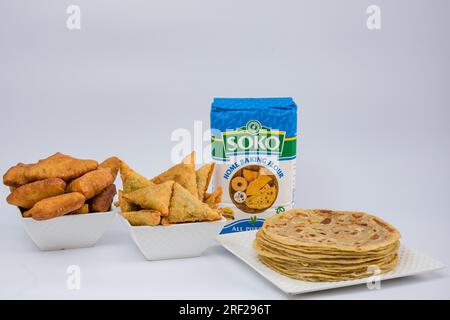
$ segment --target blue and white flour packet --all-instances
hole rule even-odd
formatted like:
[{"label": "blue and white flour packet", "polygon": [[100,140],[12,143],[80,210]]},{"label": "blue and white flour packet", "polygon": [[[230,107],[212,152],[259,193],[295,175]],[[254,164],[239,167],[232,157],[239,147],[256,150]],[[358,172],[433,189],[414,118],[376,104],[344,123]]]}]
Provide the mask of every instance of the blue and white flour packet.
[{"label": "blue and white flour packet", "polygon": [[222,234],[227,233],[257,229],[262,226],[265,218],[292,208],[294,200],[296,168],[297,124],[297,106],[292,98],[215,98],[211,106],[212,156],[216,165],[213,183],[216,187],[222,187],[223,191],[222,203],[223,215],[231,222],[222,230]]}]

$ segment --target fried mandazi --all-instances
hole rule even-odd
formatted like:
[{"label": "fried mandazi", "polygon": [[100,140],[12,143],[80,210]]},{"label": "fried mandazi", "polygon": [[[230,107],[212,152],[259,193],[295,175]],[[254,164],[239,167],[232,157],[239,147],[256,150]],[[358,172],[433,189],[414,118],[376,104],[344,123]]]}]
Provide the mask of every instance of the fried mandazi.
[{"label": "fried mandazi", "polygon": [[32,180],[25,176],[25,172],[31,167],[36,164],[30,164],[18,163],[18,164],[8,169],[4,175],[3,176],[3,183],[7,186],[9,186],[15,188],[24,185],[33,181],[34,180]]},{"label": "fried mandazi", "polygon": [[66,185],[65,181],[59,178],[48,178],[50,179],[41,180],[33,182],[26,184],[14,189],[7,198],[7,203],[26,209],[30,209],[34,204],[43,199],[50,197],[59,195],[65,192]]},{"label": "fried mandazi", "polygon": [[83,194],[86,199],[90,199],[99,194],[101,191],[114,182],[114,178],[111,173],[109,169],[102,168],[98,168],[98,169],[91,171],[76,179],[70,182],[67,188],[67,192],[79,192]]},{"label": "fried mandazi", "polygon": [[100,192],[100,193],[91,199],[90,198],[89,204],[89,208],[90,212],[105,212],[110,210],[114,197],[115,196],[117,192],[115,184],[111,184]]},{"label": "fried mandazi", "polygon": [[89,204],[86,203],[84,204],[78,209],[69,213],[70,214],[74,214],[72,215],[79,214],[86,214],[90,213],[89,208]]},{"label": "fried mandazi", "polygon": [[24,213],[24,216],[30,216],[36,220],[45,220],[53,218],[67,214],[76,210],[82,207],[86,200],[83,194],[76,192],[72,192],[44,199],[38,202],[29,210]]},{"label": "fried mandazi", "polygon": [[120,168],[121,161],[118,157],[114,156],[113,156],[106,159],[101,163],[100,163],[98,167],[100,168],[104,168],[109,169],[115,181],[117,175]]},{"label": "fried mandazi", "polygon": [[10,193],[7,198],[8,203],[19,207],[23,217],[33,217],[37,220],[44,220],[66,214],[76,214],[89,213],[91,209],[95,212],[102,212],[110,209],[116,190],[113,183],[121,162],[117,157],[109,157],[99,165],[97,161],[80,159],[58,152],[35,163],[28,164],[20,163],[8,169],[3,176],[3,182],[10,188]]},{"label": "fried mandazi", "polygon": [[171,224],[169,221],[167,216],[165,216],[161,218],[161,222],[160,222],[162,226],[167,226]]},{"label": "fried mandazi", "polygon": [[86,173],[96,169],[98,166],[98,162],[94,160],[87,160],[79,159],[59,153],[57,153],[47,158],[42,160],[37,163],[26,168],[24,172],[25,177],[30,181],[40,180],[50,178],[60,178],[66,181],[78,178]]}]

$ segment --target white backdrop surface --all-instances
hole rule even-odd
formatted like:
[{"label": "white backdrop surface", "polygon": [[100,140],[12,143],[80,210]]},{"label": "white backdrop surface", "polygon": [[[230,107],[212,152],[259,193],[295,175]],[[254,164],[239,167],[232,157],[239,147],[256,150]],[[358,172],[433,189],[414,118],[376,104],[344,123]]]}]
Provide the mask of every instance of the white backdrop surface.
[{"label": "white backdrop surface", "polygon": [[[450,169],[449,83],[450,77],[449,1],[377,0],[382,16],[382,30],[372,31],[366,28],[366,9],[372,2],[359,0],[283,1],[131,1],[105,0],[22,1],[2,0],[0,4],[0,168],[2,172],[17,162],[31,162],[58,151],[81,157],[101,159],[111,155],[118,155],[141,173],[152,176],[169,166],[171,150],[175,144],[169,137],[177,127],[193,131],[194,121],[199,120],[208,128],[210,104],[214,96],[234,97],[293,96],[300,108],[296,200],[298,206],[369,211],[387,220],[401,230],[404,243],[450,265],[450,218],[449,205]],[[217,298],[282,299],[289,298],[218,245],[199,258],[154,262],[145,262],[124,227],[117,218],[95,248],[40,253],[25,233],[14,208],[3,202],[0,206],[0,298]],[[414,277],[383,282],[381,290],[370,290],[361,286],[304,295],[295,298],[328,299],[340,298],[349,299],[450,298],[450,278],[446,270]],[[75,3],[81,7],[81,30],[71,31],[66,28],[66,7]],[[66,269],[69,265],[79,265],[82,273],[81,290],[68,290]],[[4,200],[9,191],[3,186],[0,195]]]}]

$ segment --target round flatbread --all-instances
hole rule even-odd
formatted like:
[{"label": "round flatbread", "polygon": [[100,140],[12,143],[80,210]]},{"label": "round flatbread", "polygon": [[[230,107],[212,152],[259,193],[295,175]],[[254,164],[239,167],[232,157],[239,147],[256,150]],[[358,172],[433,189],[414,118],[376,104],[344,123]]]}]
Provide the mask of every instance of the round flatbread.
[{"label": "round flatbread", "polygon": [[395,228],[383,220],[367,213],[343,211],[294,209],[279,214],[266,220],[261,229],[257,232],[253,247],[258,254],[261,262],[278,272],[291,278],[309,281],[340,281],[365,277],[372,274],[371,267],[375,267],[382,273],[392,270],[396,265],[400,234]]},{"label": "round flatbread", "polygon": [[312,248],[330,249],[344,251],[366,251],[375,250],[387,246],[396,242],[400,237],[399,231],[383,220],[370,214],[359,212],[341,211],[337,211],[318,209],[313,210],[293,209],[272,217],[266,220],[262,229],[269,238],[281,244]]}]

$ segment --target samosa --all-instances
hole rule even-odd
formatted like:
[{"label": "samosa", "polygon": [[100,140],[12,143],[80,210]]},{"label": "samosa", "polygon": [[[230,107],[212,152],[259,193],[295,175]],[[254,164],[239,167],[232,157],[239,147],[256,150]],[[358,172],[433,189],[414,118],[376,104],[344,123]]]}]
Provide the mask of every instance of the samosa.
[{"label": "samosa", "polygon": [[154,183],[159,184],[167,181],[172,180],[176,182],[185,188],[194,196],[198,199],[198,192],[196,180],[195,165],[195,150],[191,154],[186,157],[178,164],[172,167],[151,180]]},{"label": "samosa", "polygon": [[179,184],[174,182],[172,198],[170,203],[168,219],[169,223],[191,222],[200,221],[208,221],[219,220],[221,217],[219,213],[215,210],[211,209],[208,205],[200,201],[197,197],[193,195],[186,189]]},{"label": "samosa", "polygon": [[121,161],[120,166],[120,174],[123,186],[123,193],[126,194],[137,190],[154,184],[147,179],[147,178],[139,174],[128,166],[124,161]]},{"label": "samosa", "polygon": [[123,197],[133,203],[138,205],[144,209],[153,209],[159,211],[164,217],[168,214],[174,181],[167,181],[160,184],[155,185],[151,185],[123,195]]},{"label": "samosa", "polygon": [[133,226],[156,226],[160,224],[161,218],[161,213],[157,211],[153,210],[139,210],[141,211],[125,212],[121,212],[121,215]]},{"label": "samosa", "polygon": [[196,179],[198,194],[199,199],[203,201],[204,199],[205,193],[208,188],[211,179],[215,164],[213,161],[212,163],[206,164],[200,168],[196,171]]},{"label": "samosa", "polygon": [[205,194],[205,198],[204,202],[211,208],[213,209],[217,209],[218,208],[218,204],[222,202],[222,193],[223,195],[222,187],[219,186],[212,194],[206,193]]},{"label": "samosa", "polygon": [[131,202],[123,197],[123,190],[119,190],[118,194],[118,198],[119,198],[118,204],[121,210],[121,212],[128,212],[137,211],[141,208],[139,206]]}]

